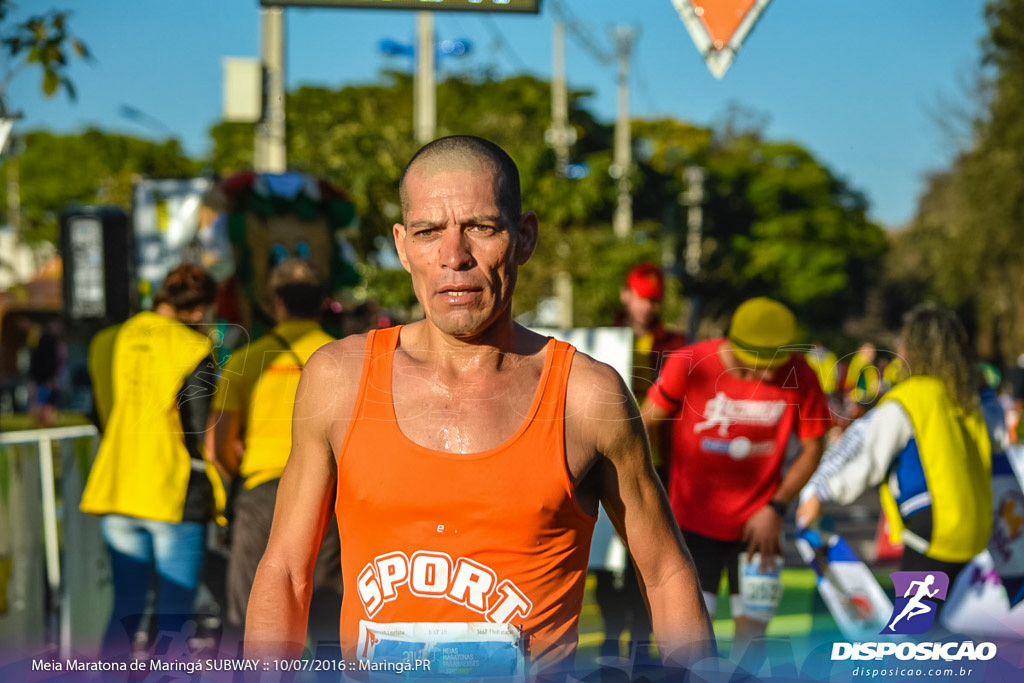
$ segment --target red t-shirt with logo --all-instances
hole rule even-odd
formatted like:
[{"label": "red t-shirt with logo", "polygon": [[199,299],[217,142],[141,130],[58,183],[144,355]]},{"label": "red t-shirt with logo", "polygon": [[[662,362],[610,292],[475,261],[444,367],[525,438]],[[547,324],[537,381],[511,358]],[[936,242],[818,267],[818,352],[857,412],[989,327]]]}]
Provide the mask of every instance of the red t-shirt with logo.
[{"label": "red t-shirt with logo", "polygon": [[790,434],[800,440],[824,435],[829,423],[828,406],[815,374],[797,352],[775,374],[771,381],[738,379],[727,371],[717,352],[724,339],[714,339],[691,345],[670,354],[647,397],[663,409],[675,412],[672,456],[669,475],[669,498],[680,528],[722,540],[739,540],[746,520],[767,504],[779,486]]}]

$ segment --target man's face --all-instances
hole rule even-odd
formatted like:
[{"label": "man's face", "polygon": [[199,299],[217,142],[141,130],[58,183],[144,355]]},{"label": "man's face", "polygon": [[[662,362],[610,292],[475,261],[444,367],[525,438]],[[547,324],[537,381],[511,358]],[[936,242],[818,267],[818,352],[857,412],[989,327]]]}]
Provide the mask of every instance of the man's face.
[{"label": "man's face", "polygon": [[414,290],[428,320],[444,333],[459,338],[470,338],[482,334],[504,315],[511,316],[511,303],[518,267],[528,260],[536,243],[537,221],[532,212],[525,213],[515,225],[500,214],[494,191],[494,171],[484,164],[464,170],[423,171],[415,167],[407,174],[405,181],[404,225],[396,224],[393,229],[396,249],[403,266],[411,274]]},{"label": "man's face", "polygon": [[755,366],[748,364],[743,361],[733,353],[731,344],[726,343],[726,352],[730,360],[727,364],[730,373],[736,378],[749,381],[773,382],[781,366],[764,368]]},{"label": "man's face", "polygon": [[660,314],[661,302],[657,300],[641,296],[630,288],[626,287],[621,292],[620,298],[631,326],[635,326],[650,330],[658,320]]}]

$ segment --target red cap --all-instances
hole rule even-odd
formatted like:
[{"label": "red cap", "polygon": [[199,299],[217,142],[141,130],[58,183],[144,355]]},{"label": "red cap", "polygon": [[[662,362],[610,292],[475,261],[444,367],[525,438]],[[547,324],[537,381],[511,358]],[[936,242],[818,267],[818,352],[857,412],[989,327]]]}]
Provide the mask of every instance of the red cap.
[{"label": "red cap", "polygon": [[626,286],[638,296],[656,301],[661,301],[664,295],[664,277],[662,269],[658,266],[649,262],[636,264],[630,271],[626,279]]}]

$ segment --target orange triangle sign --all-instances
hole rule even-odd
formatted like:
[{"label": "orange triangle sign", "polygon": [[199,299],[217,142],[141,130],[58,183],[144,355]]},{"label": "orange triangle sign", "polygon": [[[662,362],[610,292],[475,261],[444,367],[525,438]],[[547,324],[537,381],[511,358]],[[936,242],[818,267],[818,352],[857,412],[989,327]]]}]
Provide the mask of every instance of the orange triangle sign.
[{"label": "orange triangle sign", "polygon": [[704,57],[709,69],[716,78],[721,79],[729,68],[741,45],[771,0],[671,0],[698,49]]}]

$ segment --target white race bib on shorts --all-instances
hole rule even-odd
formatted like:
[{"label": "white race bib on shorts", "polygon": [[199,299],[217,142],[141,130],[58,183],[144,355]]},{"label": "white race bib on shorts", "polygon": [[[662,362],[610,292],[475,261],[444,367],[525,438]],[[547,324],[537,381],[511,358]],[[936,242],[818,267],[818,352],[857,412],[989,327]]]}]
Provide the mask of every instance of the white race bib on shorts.
[{"label": "white race bib on shorts", "polygon": [[761,553],[755,553],[748,559],[747,552],[739,554],[739,572],[740,594],[743,616],[762,622],[768,622],[775,614],[779,605],[783,591],[781,576],[784,561],[782,556],[775,556],[775,569],[761,571]]}]

